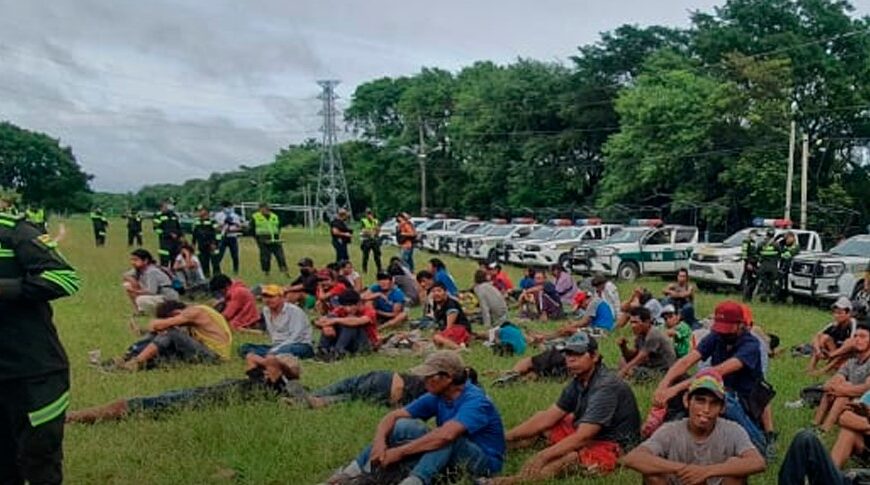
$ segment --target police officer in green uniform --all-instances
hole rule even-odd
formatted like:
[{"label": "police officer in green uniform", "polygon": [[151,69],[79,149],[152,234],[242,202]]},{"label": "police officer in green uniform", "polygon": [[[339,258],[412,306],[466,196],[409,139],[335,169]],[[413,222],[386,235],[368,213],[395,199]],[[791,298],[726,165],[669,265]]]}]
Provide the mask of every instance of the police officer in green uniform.
[{"label": "police officer in green uniform", "polygon": [[65,413],[68,407],[70,383],[67,357],[53,324],[50,300],[71,295],[78,291],[80,284],[78,276],[56,249],[56,242],[24,221],[23,217],[8,213],[10,205],[8,198],[0,196],[0,327],[4,335],[0,339],[0,455],[0,484],[59,484],[63,482],[62,451]]},{"label": "police officer in green uniform", "polygon": [[180,223],[178,215],[174,212],[172,203],[166,200],[161,207],[161,211],[155,219],[155,232],[157,232],[159,239],[159,246],[158,253],[161,266],[170,267],[181,250],[183,232]]},{"label": "police officer in green uniform", "polygon": [[127,243],[128,247],[132,247],[135,241],[137,247],[141,247],[143,243],[142,234],[142,216],[140,212],[131,209],[123,216],[126,220],[127,234]]},{"label": "police officer in green uniform", "polygon": [[764,241],[761,245],[758,252],[759,258],[759,299],[764,302],[777,298],[778,277],[780,256],[780,249],[775,239],[775,229],[769,228],[766,233],[766,237]]},{"label": "police officer in green uniform", "polygon": [[193,239],[197,247],[199,260],[205,277],[210,278],[212,274],[220,274],[218,245],[219,239],[219,234],[216,223],[212,218],[207,208],[200,206],[199,211],[198,218],[194,221],[192,233]]},{"label": "police officer in green uniform", "polygon": [[35,208],[30,205],[29,204],[25,210],[25,220],[35,226],[39,230],[43,233],[47,233],[47,228],[46,224],[47,220],[44,208]]},{"label": "police officer in green uniform", "polygon": [[261,269],[265,275],[269,274],[271,267],[271,256],[274,255],[280,271],[289,276],[283,248],[280,238],[280,222],[277,214],[273,213],[267,203],[260,203],[258,212],[254,213],[252,217],[253,232],[257,242],[259,251]]},{"label": "police officer in green uniform", "polygon": [[96,246],[101,247],[105,245],[107,231],[109,223],[107,218],[104,216],[101,208],[96,208],[90,215],[94,233]]},{"label": "police officer in green uniform", "polygon": [[758,277],[758,247],[755,240],[757,233],[756,229],[752,229],[744,240],[741,246],[741,255],[744,263],[742,281],[741,285],[743,294],[743,300],[746,302],[751,302],[757,285]]},{"label": "police officer in green uniform", "polygon": [[362,226],[361,237],[362,265],[363,273],[367,273],[369,256],[372,255],[378,273],[382,273],[381,246],[379,233],[380,231],[380,222],[374,215],[372,209],[366,209],[365,216],[361,222]]},{"label": "police officer in green uniform", "polygon": [[778,287],[777,300],[781,301],[785,301],[787,297],[787,290],[788,278],[793,258],[797,256],[800,252],[800,246],[794,233],[789,231],[781,243],[780,248],[779,276]]}]

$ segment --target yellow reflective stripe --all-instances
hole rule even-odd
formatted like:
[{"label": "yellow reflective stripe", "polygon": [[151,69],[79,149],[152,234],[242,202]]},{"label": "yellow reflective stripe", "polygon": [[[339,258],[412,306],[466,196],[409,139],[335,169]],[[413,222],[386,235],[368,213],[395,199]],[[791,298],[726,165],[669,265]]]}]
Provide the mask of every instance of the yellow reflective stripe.
[{"label": "yellow reflective stripe", "polygon": [[58,399],[38,410],[28,413],[29,420],[32,427],[37,427],[51,421],[59,416],[69,407],[70,399],[70,395],[69,391],[65,391]]},{"label": "yellow reflective stripe", "polygon": [[0,218],[0,225],[4,225],[10,227],[14,227],[16,223],[15,222],[14,220],[4,219],[6,218]]}]

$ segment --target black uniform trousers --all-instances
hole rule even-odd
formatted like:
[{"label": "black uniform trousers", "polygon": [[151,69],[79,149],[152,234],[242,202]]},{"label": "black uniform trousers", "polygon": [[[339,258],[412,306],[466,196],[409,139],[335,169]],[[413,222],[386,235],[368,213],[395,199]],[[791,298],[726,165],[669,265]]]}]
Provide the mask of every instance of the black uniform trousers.
[{"label": "black uniform trousers", "polygon": [[69,402],[69,375],[67,369],[40,377],[0,381],[0,477],[0,484],[7,485],[28,483],[32,485],[59,484],[63,482],[63,443],[65,412]]},{"label": "black uniform trousers", "polygon": [[180,252],[181,248],[181,239],[161,238],[159,245],[159,255],[160,265],[166,267],[170,267]]},{"label": "black uniform trousers", "polygon": [[220,255],[214,247],[209,246],[199,248],[199,252],[198,257],[205,277],[209,278],[213,275],[221,274],[220,263]]},{"label": "black uniform trousers", "polygon": [[362,267],[363,273],[368,273],[368,264],[370,253],[373,257],[373,260],[376,266],[377,272],[382,272],[382,266],[380,241],[376,238],[366,238],[361,241],[362,259]]},{"label": "black uniform trousers", "polygon": [[282,243],[280,242],[271,242],[258,239],[257,241],[259,253],[261,269],[264,273],[269,274],[271,267],[271,257],[274,255],[280,271],[286,273],[288,269]]},{"label": "black uniform trousers", "polygon": [[137,247],[141,247],[143,245],[143,241],[142,234],[141,230],[135,231],[137,230],[132,230],[128,229],[127,236],[127,243],[128,247],[132,247],[135,241]]}]

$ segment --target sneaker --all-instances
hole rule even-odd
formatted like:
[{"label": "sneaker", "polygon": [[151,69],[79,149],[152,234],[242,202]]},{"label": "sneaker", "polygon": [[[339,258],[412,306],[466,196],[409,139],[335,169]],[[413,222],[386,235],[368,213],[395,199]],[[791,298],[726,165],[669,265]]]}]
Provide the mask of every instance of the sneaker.
[{"label": "sneaker", "polygon": [[506,385],[517,381],[521,378],[521,374],[517,372],[511,371],[493,381],[493,387],[502,387]]},{"label": "sneaker", "polygon": [[801,408],[805,406],[803,399],[797,399],[797,400],[784,403],[784,407],[788,409],[797,409]]}]

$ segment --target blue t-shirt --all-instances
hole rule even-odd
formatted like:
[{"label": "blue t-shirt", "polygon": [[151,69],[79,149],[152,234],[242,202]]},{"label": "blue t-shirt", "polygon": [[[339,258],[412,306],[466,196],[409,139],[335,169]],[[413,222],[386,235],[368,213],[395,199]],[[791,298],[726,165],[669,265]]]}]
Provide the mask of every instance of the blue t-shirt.
[{"label": "blue t-shirt", "polygon": [[494,473],[499,472],[502,467],[506,451],[506,445],[503,425],[499,412],[493,403],[480,388],[470,383],[466,383],[462,392],[454,401],[449,401],[427,392],[404,408],[415,419],[427,420],[435,416],[437,426],[441,426],[451,420],[459,422],[466,430],[465,436],[482,450],[489,460],[489,468]]},{"label": "blue t-shirt", "polygon": [[446,269],[439,269],[434,275],[434,282],[439,282],[445,285],[448,293],[452,296],[458,296],[458,289],[451,275],[447,271]]},{"label": "blue t-shirt", "polygon": [[510,323],[505,323],[499,328],[498,335],[500,342],[511,345],[516,355],[521,355],[525,352],[527,343],[522,331],[520,328]]},{"label": "blue t-shirt", "polygon": [[696,349],[701,355],[703,360],[709,359],[712,366],[718,365],[731,358],[737,358],[743,365],[739,371],[731,373],[723,377],[725,387],[743,397],[748,397],[757,381],[762,378],[761,350],[757,339],[749,331],[744,331],[733,344],[729,345],[719,334],[712,332],[699,342]]},{"label": "blue t-shirt", "polygon": [[[404,306],[405,300],[405,295],[403,291],[397,287],[393,287],[386,295],[386,299],[379,297],[374,302],[375,309],[382,312],[392,312],[395,304],[399,304]],[[369,291],[377,293],[384,293],[383,289],[378,284],[374,284],[369,289]]]},{"label": "blue t-shirt", "polygon": [[615,322],[613,312],[609,304],[605,300],[595,298],[589,305],[585,313],[594,315],[590,321],[590,327],[595,327],[604,329],[609,331],[613,330]]},{"label": "blue t-shirt", "polygon": [[524,277],[520,280],[519,285],[520,289],[525,290],[535,286],[534,278],[532,278],[527,276],[525,277]]}]

